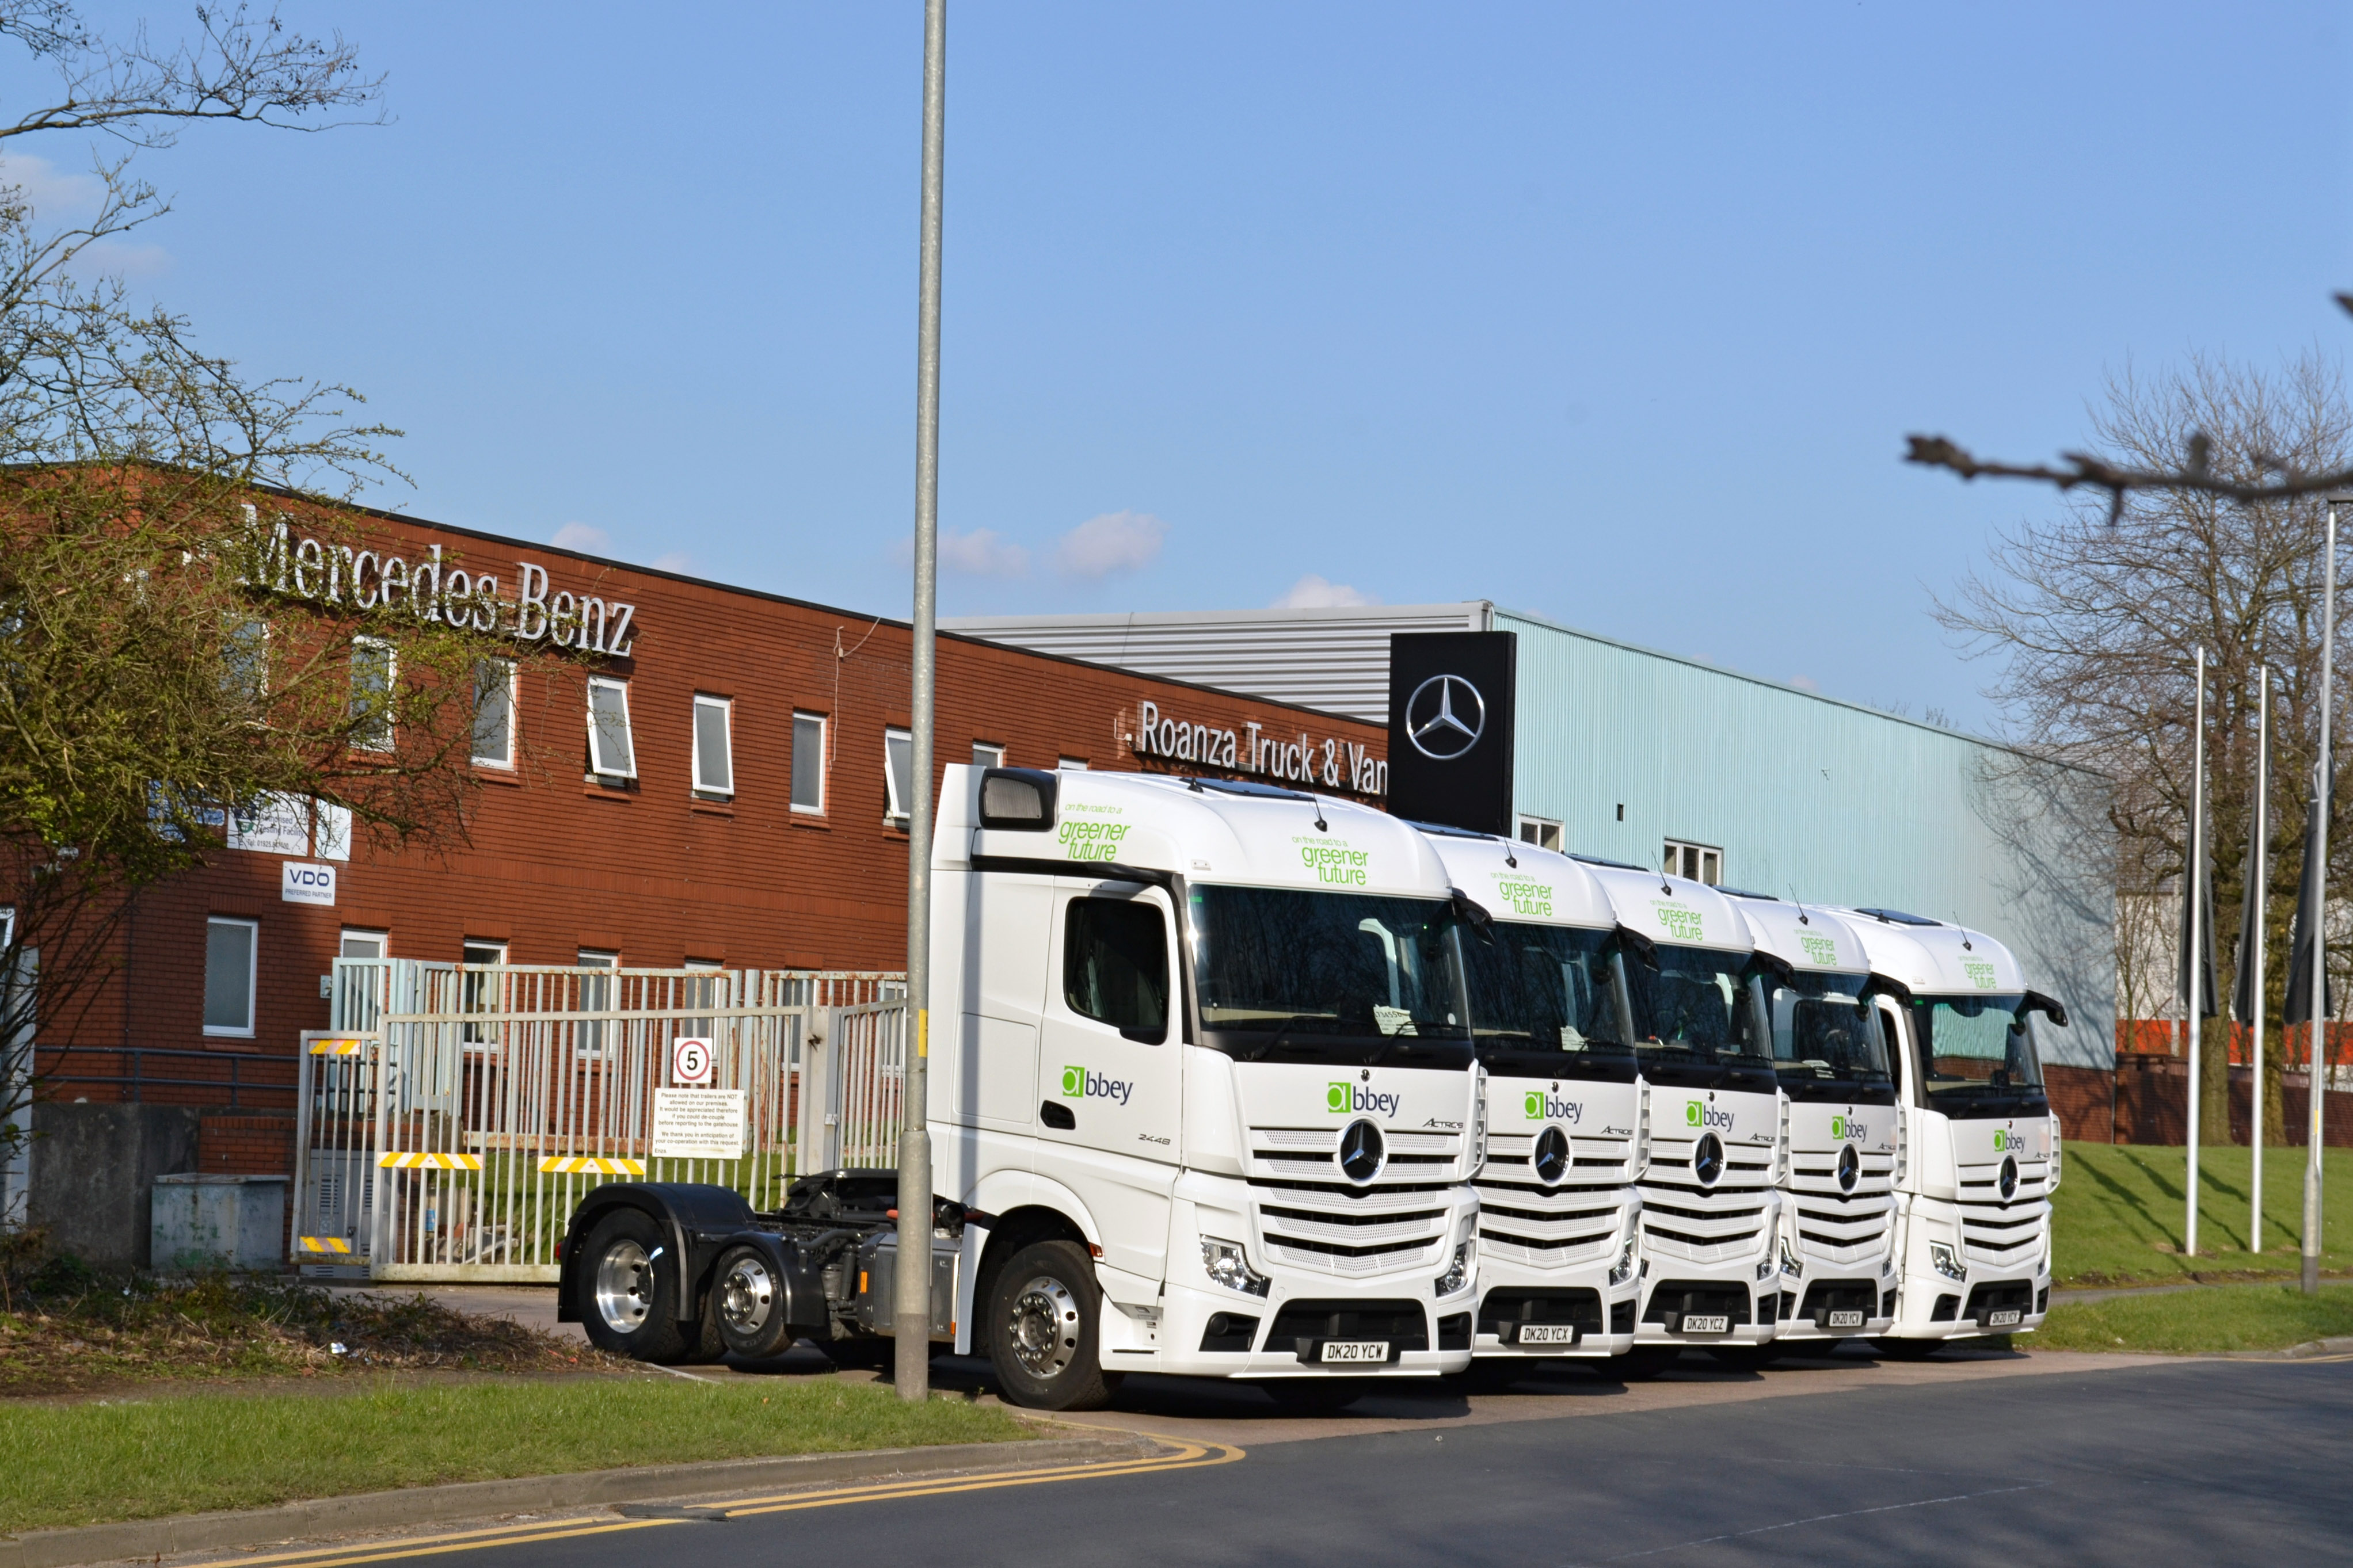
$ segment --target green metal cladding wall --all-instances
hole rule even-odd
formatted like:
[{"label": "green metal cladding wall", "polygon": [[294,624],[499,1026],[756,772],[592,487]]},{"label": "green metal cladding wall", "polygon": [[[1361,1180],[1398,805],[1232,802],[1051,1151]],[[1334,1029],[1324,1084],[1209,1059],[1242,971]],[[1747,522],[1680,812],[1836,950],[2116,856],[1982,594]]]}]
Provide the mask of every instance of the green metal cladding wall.
[{"label": "green metal cladding wall", "polygon": [[1668,837],[1723,847],[1727,884],[1786,898],[1900,909],[1981,929],[2013,947],[2034,984],[2068,1004],[2072,1027],[2042,1031],[2046,1058],[2086,1067],[2113,1067],[2115,983],[2107,783],[2097,774],[2049,764],[1961,734],[1497,610],[1495,628],[1518,633],[1514,804],[1521,812],[1561,820],[1567,848],[1654,867]]}]

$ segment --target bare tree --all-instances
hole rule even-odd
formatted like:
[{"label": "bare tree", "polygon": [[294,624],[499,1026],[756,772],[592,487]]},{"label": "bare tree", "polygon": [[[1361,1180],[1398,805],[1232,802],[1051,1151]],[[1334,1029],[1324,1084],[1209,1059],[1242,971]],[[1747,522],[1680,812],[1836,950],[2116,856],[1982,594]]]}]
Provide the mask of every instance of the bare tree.
[{"label": "bare tree", "polygon": [[[1914,458],[1963,472],[2036,479],[2057,485],[2065,501],[2058,516],[2027,521],[2000,536],[1989,564],[1936,605],[1940,621],[1970,655],[2000,660],[1989,689],[2015,739],[2036,750],[2099,768],[2116,782],[2109,819],[2117,837],[2118,893],[2128,906],[2152,899],[2184,875],[2191,777],[2194,649],[2208,650],[2211,847],[2220,912],[2238,909],[2251,812],[2259,666],[2267,661],[2281,676],[2273,707],[2274,850],[2269,910],[2274,942],[2284,944],[2317,748],[2319,647],[2326,482],[2353,458],[2353,418],[2338,372],[2315,355],[2270,372],[2200,356],[2155,377],[2128,371],[2111,379],[2091,416],[2093,451],[2069,455],[2065,469],[1974,463],[1937,438],[1915,437]],[[2203,1056],[2202,1117],[2219,1138],[2228,1127],[2227,1058],[2220,1041]],[[2268,1129],[2282,1129],[2278,1052],[2263,1084]],[[2215,933],[2221,996],[2231,994],[2231,931]],[[2286,965],[2267,965],[2268,1006],[2278,1007]],[[2353,848],[2332,821],[2332,858],[2353,868]],[[2146,950],[2119,954],[2120,968],[2143,969]]]}]

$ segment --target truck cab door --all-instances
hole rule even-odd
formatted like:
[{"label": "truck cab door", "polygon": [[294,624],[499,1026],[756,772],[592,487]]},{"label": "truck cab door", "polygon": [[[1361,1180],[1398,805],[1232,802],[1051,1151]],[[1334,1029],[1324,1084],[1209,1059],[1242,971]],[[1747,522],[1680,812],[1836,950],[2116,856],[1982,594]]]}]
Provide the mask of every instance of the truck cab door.
[{"label": "truck cab door", "polygon": [[1163,1278],[1170,1199],[1182,1145],[1182,1001],[1178,991],[1174,909],[1165,890],[1129,882],[1063,876],[1056,880],[1038,1073],[1038,1170],[1064,1183],[1086,1203],[1100,1227],[1105,1264],[1149,1279]]}]

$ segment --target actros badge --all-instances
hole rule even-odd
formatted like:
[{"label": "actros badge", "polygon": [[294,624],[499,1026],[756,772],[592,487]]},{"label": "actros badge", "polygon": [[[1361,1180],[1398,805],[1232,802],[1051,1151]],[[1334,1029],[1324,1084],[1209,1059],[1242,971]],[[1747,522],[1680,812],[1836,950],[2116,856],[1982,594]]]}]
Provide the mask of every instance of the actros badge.
[{"label": "actros badge", "polygon": [[1483,698],[1469,679],[1458,675],[1443,674],[1429,678],[1414,689],[1406,705],[1405,722],[1409,739],[1418,751],[1435,761],[1452,761],[1472,749],[1483,732],[1485,717]]}]

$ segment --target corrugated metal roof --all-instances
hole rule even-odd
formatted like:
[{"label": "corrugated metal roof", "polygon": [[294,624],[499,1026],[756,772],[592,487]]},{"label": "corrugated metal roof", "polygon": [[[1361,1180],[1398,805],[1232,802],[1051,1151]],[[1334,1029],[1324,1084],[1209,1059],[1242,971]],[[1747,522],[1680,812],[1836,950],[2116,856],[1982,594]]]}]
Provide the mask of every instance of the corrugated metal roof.
[{"label": "corrugated metal roof", "polygon": [[1383,723],[1388,718],[1388,639],[1392,633],[1492,629],[1493,605],[1482,601],[1419,605],[942,618],[941,629],[1039,651],[1174,679]]}]

